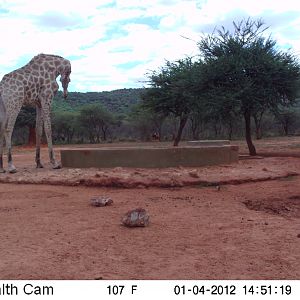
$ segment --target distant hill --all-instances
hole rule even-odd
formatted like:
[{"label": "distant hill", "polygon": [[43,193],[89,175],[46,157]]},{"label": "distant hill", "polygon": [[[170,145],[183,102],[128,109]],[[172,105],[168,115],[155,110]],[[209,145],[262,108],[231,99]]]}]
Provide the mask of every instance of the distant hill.
[{"label": "distant hill", "polygon": [[141,99],[141,92],[145,89],[119,89],[119,90],[100,92],[89,92],[85,93],[75,92],[70,92],[66,101],[62,96],[62,92],[58,92],[54,99],[52,110],[57,111],[74,111],[79,110],[81,106],[89,104],[97,103],[101,103],[105,108],[111,112],[116,113],[127,113],[133,105],[137,104]]},{"label": "distant hill", "polygon": [[[87,104],[100,103],[108,110],[113,113],[128,113],[133,105],[137,104],[141,99],[141,93],[145,90],[142,88],[137,89],[131,88],[133,89],[122,89],[110,91],[98,92],[89,92],[85,93],[75,92],[70,92],[67,99],[63,99],[62,93],[60,90],[55,97],[52,108],[55,111],[75,111],[80,109],[80,107]],[[300,113],[300,99],[297,99],[297,102],[294,107],[295,112]]]}]

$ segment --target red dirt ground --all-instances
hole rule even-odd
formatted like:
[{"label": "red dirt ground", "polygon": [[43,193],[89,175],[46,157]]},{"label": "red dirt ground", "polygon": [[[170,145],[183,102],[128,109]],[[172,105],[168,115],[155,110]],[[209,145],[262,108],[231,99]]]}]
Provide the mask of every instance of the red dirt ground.
[{"label": "red dirt ground", "polygon": [[[14,150],[15,163],[19,170],[18,174],[0,174],[0,279],[300,279],[300,158],[296,157],[299,152],[300,138],[276,140],[263,141],[259,147],[261,153],[271,149],[265,144],[274,143],[274,151],[295,157],[272,157],[258,159],[240,160],[237,164],[202,168],[136,169],[117,168],[100,170],[94,169],[73,169],[51,170],[47,163],[44,170],[36,170],[33,163],[34,159],[33,149],[19,148]],[[139,207],[145,208],[150,215],[150,226],[143,228],[127,228],[121,225],[121,218],[127,211]],[[89,200],[94,196],[107,196],[113,200],[113,205],[104,207],[92,207]],[[46,159],[47,150],[43,149],[42,155]]]}]

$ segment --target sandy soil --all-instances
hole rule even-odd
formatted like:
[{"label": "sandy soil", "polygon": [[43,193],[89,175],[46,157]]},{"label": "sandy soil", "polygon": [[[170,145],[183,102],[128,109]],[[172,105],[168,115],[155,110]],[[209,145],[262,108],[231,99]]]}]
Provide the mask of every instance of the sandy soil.
[{"label": "sandy soil", "polygon": [[[232,165],[202,168],[173,168],[161,170],[151,170],[118,168],[101,170],[93,169],[84,170],[74,169],[50,170],[46,163],[44,170],[36,170],[33,166],[34,155],[32,149],[19,148],[15,153],[15,163],[19,170],[18,174],[0,174],[0,197],[0,279],[300,279],[300,159],[296,157],[274,157],[244,160]],[[143,228],[127,228],[121,225],[121,218],[127,211],[138,207],[145,208],[150,215],[150,226]],[[113,199],[113,205],[104,207],[90,206],[90,199],[94,196],[105,196]],[[46,159],[46,148],[42,154]]]}]

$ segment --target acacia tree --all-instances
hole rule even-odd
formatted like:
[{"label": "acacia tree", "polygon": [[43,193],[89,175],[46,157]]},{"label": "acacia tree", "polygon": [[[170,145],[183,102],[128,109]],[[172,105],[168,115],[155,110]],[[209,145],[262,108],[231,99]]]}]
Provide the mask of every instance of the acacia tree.
[{"label": "acacia tree", "polygon": [[145,109],[149,109],[156,113],[159,113],[166,117],[172,115],[179,119],[179,125],[177,133],[174,140],[174,146],[178,146],[182,135],[183,130],[191,113],[195,108],[199,95],[194,93],[193,90],[198,74],[200,62],[193,62],[192,58],[186,58],[175,62],[168,62],[158,71],[154,71],[150,74],[149,79],[150,88],[146,89],[142,96],[143,106]]},{"label": "acacia tree", "polygon": [[52,125],[53,130],[53,134],[55,138],[59,141],[63,141],[69,143],[72,141],[77,125],[78,112],[68,112],[58,111],[60,112],[55,112],[53,117],[52,119],[53,127]]},{"label": "acacia tree", "polygon": [[89,139],[91,143],[100,143],[101,138],[105,141],[107,138],[107,133],[110,127],[115,123],[114,116],[101,105],[99,104],[93,104],[87,105],[82,107],[79,113],[78,120],[80,124],[84,131],[88,133]]},{"label": "acacia tree", "polygon": [[251,138],[251,117],[256,113],[265,109],[273,110],[280,105],[286,106],[290,105],[295,101],[299,83],[300,69],[297,59],[293,54],[277,50],[275,41],[270,38],[265,38],[263,33],[267,29],[261,20],[254,20],[248,19],[234,24],[234,33],[230,32],[223,27],[202,39],[198,44],[201,54],[204,59],[204,65],[206,69],[206,95],[212,99],[213,104],[219,111],[230,108],[239,114],[244,118],[245,126],[245,135],[250,155],[256,155],[256,150]]}]

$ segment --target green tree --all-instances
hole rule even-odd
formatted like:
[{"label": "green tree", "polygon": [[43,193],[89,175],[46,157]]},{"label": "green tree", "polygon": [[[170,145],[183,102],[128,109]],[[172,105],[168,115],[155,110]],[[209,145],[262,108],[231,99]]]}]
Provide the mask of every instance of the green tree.
[{"label": "green tree", "polygon": [[53,114],[52,121],[53,135],[56,140],[64,142],[71,143],[75,132],[76,128],[78,125],[77,119],[79,114],[76,112],[66,112],[62,111],[58,112],[57,111]]},{"label": "green tree", "polygon": [[108,111],[100,104],[92,104],[90,105],[86,105],[81,108],[79,113],[78,120],[80,124],[84,131],[88,133],[90,143],[98,143],[102,140],[107,141],[107,134],[110,127],[115,124],[115,119],[112,113]]},{"label": "green tree", "polygon": [[[193,62],[192,58],[187,58],[174,62],[168,62],[158,71],[153,71],[149,76],[149,80],[150,88],[145,91],[142,95],[143,107],[166,117],[172,115],[179,119],[179,127],[174,142],[174,147],[179,144],[182,134],[184,128],[190,115],[193,111],[199,100],[200,94],[193,93],[193,89],[198,79],[201,62]],[[196,85],[199,89],[199,84]]]},{"label": "green tree", "polygon": [[231,33],[223,27],[204,38],[198,43],[201,54],[204,59],[206,71],[206,96],[213,100],[213,105],[218,109],[232,111],[243,116],[245,124],[245,135],[250,155],[256,155],[256,150],[251,138],[251,117],[256,113],[264,108],[271,110],[280,105],[287,106],[292,104],[295,100],[299,86],[300,68],[297,60],[295,56],[288,52],[279,51],[276,46],[276,42],[270,38],[266,38],[263,34],[266,29],[262,21],[248,19],[234,24],[234,32]]}]

